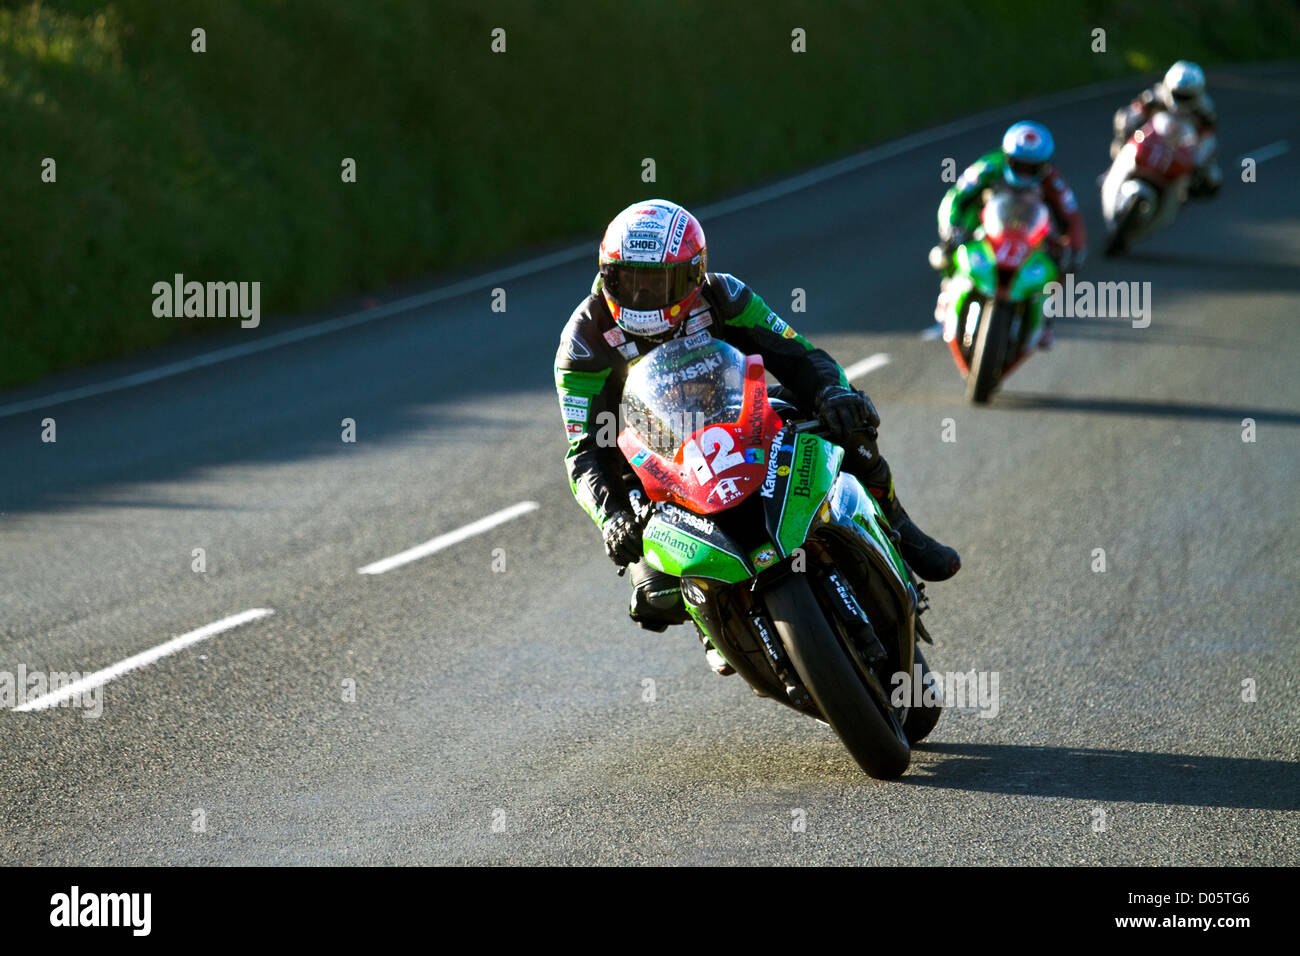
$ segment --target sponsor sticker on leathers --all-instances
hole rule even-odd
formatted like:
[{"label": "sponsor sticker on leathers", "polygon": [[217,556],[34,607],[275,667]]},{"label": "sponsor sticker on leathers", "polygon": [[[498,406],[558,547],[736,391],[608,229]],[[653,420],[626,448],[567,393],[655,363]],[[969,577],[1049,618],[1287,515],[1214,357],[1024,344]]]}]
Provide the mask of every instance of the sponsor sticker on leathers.
[{"label": "sponsor sticker on leathers", "polygon": [[706,311],[689,318],[684,327],[684,332],[688,335],[696,332],[711,325],[712,321],[712,317],[710,312]]}]

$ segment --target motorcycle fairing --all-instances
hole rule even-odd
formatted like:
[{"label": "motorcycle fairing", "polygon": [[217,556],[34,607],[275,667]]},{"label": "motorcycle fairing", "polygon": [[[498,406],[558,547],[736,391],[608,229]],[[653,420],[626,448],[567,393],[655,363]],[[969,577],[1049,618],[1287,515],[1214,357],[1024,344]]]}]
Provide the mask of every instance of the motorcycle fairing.
[{"label": "motorcycle fairing", "polygon": [[651,567],[677,577],[688,576],[713,579],[729,583],[744,581],[756,573],[743,548],[737,544],[712,521],[698,516],[674,504],[666,503],[651,517],[643,532],[643,544],[646,561]]},{"label": "motorcycle fairing", "polygon": [[631,426],[624,428],[618,438],[618,444],[652,501],[674,503],[702,516],[733,508],[760,487],[767,471],[765,451],[771,439],[782,428],[782,421],[767,401],[764,367],[760,356],[746,356],[743,406],[738,421],[711,424],[695,431],[679,447],[671,460],[647,447]]},{"label": "motorcycle fairing", "polygon": [[844,449],[812,434],[793,435],[793,442],[786,440],[792,431],[786,428],[773,440],[772,449],[779,451],[775,467],[769,467],[762,489],[765,521],[768,532],[779,555],[784,559],[802,545],[840,470],[844,455]]}]

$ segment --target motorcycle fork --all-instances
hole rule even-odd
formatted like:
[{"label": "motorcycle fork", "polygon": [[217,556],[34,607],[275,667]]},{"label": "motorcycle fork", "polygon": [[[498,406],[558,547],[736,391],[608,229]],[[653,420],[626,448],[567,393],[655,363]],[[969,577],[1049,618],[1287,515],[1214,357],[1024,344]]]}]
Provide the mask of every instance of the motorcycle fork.
[{"label": "motorcycle fork", "polygon": [[748,663],[745,659],[746,648],[736,640],[731,627],[727,621],[731,615],[721,606],[725,598],[718,590],[709,594],[703,603],[697,604],[687,599],[685,589],[683,589],[683,598],[689,611],[693,609],[692,619],[697,615],[703,620],[695,623],[703,631],[703,635],[725,659],[749,680]]},{"label": "motorcycle fork", "polygon": [[885,685],[888,681],[892,670],[889,653],[862,607],[848,579],[835,561],[833,554],[821,547],[813,552],[818,568],[818,584],[823,600],[819,602],[824,608],[828,608],[867,687],[882,706],[897,713],[890,700],[890,695]]},{"label": "motorcycle fork", "polygon": [[[771,697],[801,712],[820,719],[821,714],[787,657],[772,622],[763,605],[754,581],[748,587],[735,587],[725,596],[715,596],[704,611],[710,623],[710,630],[721,635],[721,641],[715,639],[714,644],[759,696]],[[777,566],[762,573],[765,582],[790,570]]]},{"label": "motorcycle fork", "polygon": [[786,696],[791,706],[801,711],[815,713],[817,708],[806,688],[796,674],[775,631],[775,627],[764,610],[756,604],[750,608],[746,618],[751,632],[757,639],[767,657],[768,662],[780,682],[785,688]]},{"label": "motorcycle fork", "polygon": [[[959,322],[957,332],[954,338],[954,342],[960,341],[963,353],[968,353],[973,347],[978,323],[986,318],[987,309],[985,307],[988,303],[972,289],[968,294],[963,310],[959,314]],[[974,322],[972,322],[971,309],[975,310]]]},{"label": "motorcycle fork", "polygon": [[838,565],[830,552],[819,548],[815,553],[817,568],[815,575],[822,605],[839,625],[839,629],[859,663],[873,672],[888,662],[888,652],[876,633],[873,624],[863,608],[848,578]]},{"label": "motorcycle fork", "polygon": [[887,651],[875,632],[874,628],[843,574],[836,569],[819,575],[819,582],[836,616],[852,639],[859,645],[865,660],[873,670],[888,659]]},{"label": "motorcycle fork", "polygon": [[1015,312],[1017,321],[1016,338],[1017,356],[1023,353],[1034,328],[1035,324],[1032,319],[1032,311],[1035,306],[1032,299],[1027,299],[1016,305]]}]

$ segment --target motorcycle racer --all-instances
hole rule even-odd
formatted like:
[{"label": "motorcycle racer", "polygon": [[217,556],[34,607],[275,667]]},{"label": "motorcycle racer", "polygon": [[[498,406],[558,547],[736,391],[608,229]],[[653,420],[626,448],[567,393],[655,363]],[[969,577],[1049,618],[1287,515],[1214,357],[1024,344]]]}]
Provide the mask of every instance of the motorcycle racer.
[{"label": "motorcycle racer", "polygon": [[[700,223],[684,207],[654,198],[628,206],[611,221],[599,246],[599,272],[588,295],[575,309],[564,328],[554,362],[555,381],[569,445],[566,463],[572,493],[601,531],[609,558],[621,567],[631,564],[632,592],[628,614],[642,627],[656,632],[688,620],[678,579],[650,567],[643,559],[641,533],[628,492],[632,476],[616,444],[621,397],[629,366],[661,343],[678,336],[705,331],[748,354],[759,354],[795,406],[822,419],[832,440],[846,448],[844,468],[866,486],[901,539],[899,552],[920,577],[935,581],[949,578],[961,567],[958,553],[924,534],[899,503],[889,467],[876,445],[879,416],[865,393],[850,387],[841,367],[782,320],[748,285],[730,274],[708,272],[705,237]],[[709,660],[720,673],[730,672],[715,650]]]},{"label": "motorcycle racer", "polygon": [[1216,112],[1212,101],[1206,92],[1204,73],[1196,63],[1180,60],[1173,64],[1155,86],[1144,90],[1128,104],[1117,111],[1113,119],[1114,139],[1110,147],[1110,156],[1113,161],[1135,130],[1162,111],[1190,119],[1196,128],[1200,144],[1198,168],[1188,188],[1191,197],[1208,197],[1217,194],[1222,184],[1222,172],[1217,160]]},{"label": "motorcycle racer", "polygon": [[[1004,133],[1000,149],[983,155],[967,168],[945,195],[938,210],[938,228],[940,243],[931,254],[931,264],[943,274],[938,313],[943,310],[946,287],[953,270],[952,254],[979,224],[986,191],[995,188],[1036,189],[1052,215],[1056,233],[1051,242],[1053,256],[1062,272],[1072,271],[1082,265],[1086,256],[1086,229],[1073,191],[1050,161],[1054,151],[1054,141],[1049,130],[1038,122],[1021,121],[1013,124]],[[1049,319],[1040,341],[1040,348],[1051,348],[1053,335]]]}]

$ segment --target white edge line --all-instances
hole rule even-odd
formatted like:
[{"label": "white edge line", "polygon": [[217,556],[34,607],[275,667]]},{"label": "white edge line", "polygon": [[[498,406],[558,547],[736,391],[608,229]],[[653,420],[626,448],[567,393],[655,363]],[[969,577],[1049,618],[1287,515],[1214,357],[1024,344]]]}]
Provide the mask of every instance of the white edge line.
[{"label": "white edge line", "polygon": [[993,108],[974,115],[872,147],[858,153],[752,191],[701,208],[696,212],[700,219],[715,218],[795,192],[921,147],[932,145],[945,139],[975,130],[1002,116],[1017,115],[1058,107],[1089,99],[1117,89],[1127,89],[1134,80],[1130,77],[1120,80],[1109,80],[1062,92]]},{"label": "white edge line", "polygon": [[[354,313],[202,354],[123,377],[0,406],[1,418],[137,386],[277,347],[345,329],[477,291],[587,257],[595,258],[591,244],[585,243],[433,290],[400,299],[369,310]],[[769,185],[696,209],[700,219],[713,219],[776,199],[896,156],[971,131],[1002,116],[1056,108],[1131,86],[1132,77],[1106,81],[999,107],[895,140]]]},{"label": "white edge line", "polygon": [[523,501],[464,526],[394,555],[372,563],[358,569],[358,573],[371,575],[380,574],[437,552],[536,509],[540,506],[536,501]]},{"label": "white edge line", "polygon": [[877,353],[852,364],[844,369],[845,375],[850,381],[870,373],[888,364],[892,360],[888,353]]},{"label": "white edge line", "polygon": [[1286,153],[1291,148],[1288,140],[1280,140],[1244,153],[1238,157],[1238,164],[1245,159],[1252,159],[1258,164]]},{"label": "white edge line", "polygon": [[255,608],[227,617],[171,639],[153,648],[137,654],[109,667],[86,676],[53,692],[41,696],[14,708],[18,713],[46,709],[119,677],[223,632],[275,613],[272,609]]},{"label": "white edge line", "polygon": [[580,251],[589,251],[584,245],[581,250],[575,247],[486,275],[392,302],[363,312],[350,314],[259,338],[253,341],[220,349],[130,375],[19,402],[0,406],[0,418],[6,417],[152,382],[288,344],[309,339],[452,298],[515,278],[529,275],[577,259]]},{"label": "white edge line", "polygon": [[924,341],[932,341],[941,338],[943,331],[943,324],[937,323],[923,330],[920,334],[920,338]]}]

